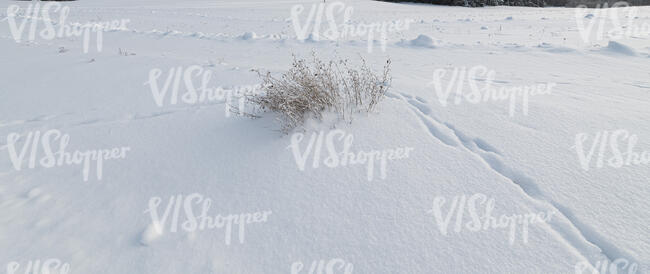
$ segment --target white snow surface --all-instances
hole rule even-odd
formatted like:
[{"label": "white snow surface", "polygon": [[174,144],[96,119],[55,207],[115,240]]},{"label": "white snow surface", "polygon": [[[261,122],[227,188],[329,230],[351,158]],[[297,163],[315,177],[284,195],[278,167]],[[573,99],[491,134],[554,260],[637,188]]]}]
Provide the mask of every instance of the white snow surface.
[{"label": "white snow surface", "polygon": [[[5,19],[0,25],[0,272],[12,261],[20,262],[23,272],[28,261],[56,258],[69,263],[73,273],[291,273],[292,263],[303,262],[306,273],[312,261],[340,258],[354,265],[354,273],[574,273],[576,264],[622,258],[639,265],[637,273],[650,273],[650,165],[582,169],[574,147],[576,134],[624,129],[638,136],[637,151],[650,151],[650,36],[583,42],[576,26],[575,9],[506,7],[467,8],[357,0],[343,2],[354,9],[352,21],[369,23],[413,18],[410,29],[389,34],[385,53],[377,41],[371,54],[362,36],[338,41],[298,41],[290,19],[292,6],[303,3],[308,11],[313,1],[271,0],[84,0],[64,3],[71,8],[68,20],[78,22],[129,19],[128,30],[104,32],[103,51],[84,53],[80,37],[15,42]],[[373,68],[379,68],[391,57],[393,81],[387,97],[372,114],[356,117],[352,124],[339,123],[335,126],[354,136],[354,151],[412,146],[411,157],[389,162],[385,179],[368,180],[363,166],[307,168],[301,172],[289,147],[291,136],[278,133],[279,126],[270,113],[259,120],[225,115],[225,102],[157,106],[147,82],[150,70],[199,65],[214,72],[209,85],[227,87],[259,84],[259,77],[252,69],[282,73],[291,66],[291,55],[306,56],[313,50],[323,57],[344,56],[355,62],[361,54]],[[550,82],[557,83],[551,94],[531,97],[528,116],[518,111],[510,117],[507,102],[469,103],[442,105],[430,83],[435,69],[478,66],[496,70],[499,85],[526,85]],[[125,159],[105,160],[102,179],[97,181],[93,167],[86,182],[79,165],[44,168],[13,168],[7,136],[51,129],[70,135],[69,151],[129,147]],[[527,243],[518,229],[514,243],[509,243],[507,229],[454,232],[455,214],[445,236],[430,211],[435,197],[471,196],[477,192],[495,200],[494,216],[553,211],[550,222],[530,225]],[[235,231],[228,245],[223,227],[191,232],[158,231],[147,210],[151,197],[162,197],[162,208],[172,196],[194,193],[212,200],[210,215],[222,215],[272,211],[265,222],[247,224],[243,243]],[[650,23],[650,7],[640,7],[635,23]],[[8,5],[28,6],[29,2],[1,1],[0,16],[6,18]],[[133,54],[126,56],[118,54],[119,48]]]}]

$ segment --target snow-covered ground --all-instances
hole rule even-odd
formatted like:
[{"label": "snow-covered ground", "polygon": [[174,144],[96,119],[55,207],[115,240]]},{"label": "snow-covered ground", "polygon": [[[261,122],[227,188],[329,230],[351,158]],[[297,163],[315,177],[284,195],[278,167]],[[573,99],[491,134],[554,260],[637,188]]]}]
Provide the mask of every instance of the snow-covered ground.
[{"label": "snow-covered ground", "polygon": [[[384,51],[378,34],[368,51],[367,36],[299,40],[291,11],[303,6],[297,27],[305,27],[311,7],[321,1],[259,0],[84,0],[63,3],[70,10],[67,22],[125,21],[125,28],[103,32],[100,53],[95,33],[90,33],[88,52],[84,54],[83,37],[42,38],[43,20],[34,26],[37,38],[29,42],[30,22],[25,24],[21,42],[15,40],[11,22],[21,23],[30,2],[1,1],[0,5],[0,87],[0,272],[31,273],[37,263],[64,273],[289,273],[423,273],[593,273],[646,273],[650,270],[650,38],[650,6],[627,10],[618,17],[622,24],[642,31],[621,37],[597,37],[598,28],[611,29],[612,15],[598,10],[504,7],[471,8],[388,3],[365,0],[345,1],[335,7],[353,8],[349,25],[409,21],[409,26],[387,33]],[[186,92],[183,72],[199,87],[202,77],[209,74],[208,88],[232,89],[261,83],[255,69],[279,74],[289,69],[293,54],[304,58],[314,51],[325,60],[339,55],[356,63],[361,55],[376,70],[391,58],[393,81],[388,95],[373,114],[356,117],[352,124],[338,123],[334,131],[329,124],[310,123],[306,130],[283,135],[271,113],[258,120],[229,114],[223,96],[191,104],[181,98]],[[328,167],[322,159],[314,169],[311,152],[302,171],[300,165],[311,136],[336,137],[353,136],[351,151],[402,154],[399,158],[371,163]],[[467,94],[478,91],[469,84],[484,87],[493,74],[493,88],[539,87],[548,91],[530,96],[526,106],[523,97],[472,101],[471,97],[456,97],[458,84],[450,84],[455,70],[465,84],[458,91]],[[165,79],[180,68],[178,102],[173,104],[173,84],[165,94]],[[56,163],[62,139],[70,162]],[[320,158],[329,156],[325,137]],[[580,31],[593,20],[590,36]],[[12,17],[12,5],[21,6],[17,15]],[[639,161],[625,161],[637,153]],[[323,31],[329,22],[321,17]]]}]

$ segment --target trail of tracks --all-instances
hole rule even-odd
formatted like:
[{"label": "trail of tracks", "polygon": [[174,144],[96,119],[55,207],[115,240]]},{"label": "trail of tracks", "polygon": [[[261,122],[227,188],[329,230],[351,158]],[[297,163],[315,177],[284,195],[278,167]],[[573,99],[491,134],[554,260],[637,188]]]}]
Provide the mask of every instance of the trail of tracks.
[{"label": "trail of tracks", "polygon": [[489,168],[520,188],[523,194],[541,206],[554,209],[557,213],[558,221],[550,222],[549,226],[568,244],[581,254],[589,262],[600,260],[594,252],[594,246],[599,249],[601,254],[607,258],[610,262],[618,258],[625,258],[639,262],[636,258],[627,252],[617,247],[592,228],[580,221],[570,209],[548,197],[538,186],[534,178],[517,169],[510,166],[503,161],[501,153],[497,149],[481,138],[468,136],[451,124],[438,119],[431,114],[431,109],[424,99],[404,93],[388,93],[387,97],[402,100],[407,103],[411,111],[421,122],[432,138],[436,139],[446,145],[466,151],[481,160]]}]

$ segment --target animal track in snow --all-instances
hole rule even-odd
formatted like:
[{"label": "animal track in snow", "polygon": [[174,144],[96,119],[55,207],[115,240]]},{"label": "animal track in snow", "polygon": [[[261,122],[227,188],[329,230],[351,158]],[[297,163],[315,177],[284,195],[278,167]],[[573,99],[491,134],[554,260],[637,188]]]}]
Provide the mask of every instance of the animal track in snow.
[{"label": "animal track in snow", "polygon": [[481,138],[474,138],[461,132],[453,125],[447,122],[443,122],[431,115],[433,111],[430,107],[406,93],[395,94],[390,92],[386,95],[390,98],[400,99],[408,104],[412,112],[426,127],[431,135],[446,145],[466,150],[480,159],[491,169],[507,179],[520,188],[526,196],[536,202],[555,209],[566,222],[549,222],[550,227],[587,259],[594,259],[593,255],[595,248],[599,249],[599,253],[611,261],[617,258],[627,258],[637,261],[633,255],[620,249],[603,237],[592,228],[580,221],[569,209],[545,195],[534,179],[523,172],[508,165],[503,161],[501,154],[496,148]]}]

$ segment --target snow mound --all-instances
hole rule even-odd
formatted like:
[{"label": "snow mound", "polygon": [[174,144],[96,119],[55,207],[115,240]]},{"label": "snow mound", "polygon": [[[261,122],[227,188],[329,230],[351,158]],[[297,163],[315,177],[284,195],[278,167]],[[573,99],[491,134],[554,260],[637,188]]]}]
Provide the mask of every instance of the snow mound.
[{"label": "snow mound", "polygon": [[618,42],[614,41],[609,41],[609,42],[606,48],[607,51],[619,54],[631,56],[635,56],[639,54],[632,48],[628,46]]},{"label": "snow mound", "polygon": [[434,47],[434,43],[432,38],[429,36],[422,34],[421,33],[418,37],[410,41],[410,43],[412,46],[419,47],[428,47],[432,48]]},{"label": "snow mound", "polygon": [[208,36],[204,33],[200,32],[195,32],[187,34],[188,37],[200,38],[204,38]]},{"label": "snow mound", "polygon": [[148,246],[152,244],[155,240],[161,236],[162,236],[162,232],[161,225],[159,224],[155,224],[151,223],[147,227],[143,232],[140,239],[140,243],[143,245]]},{"label": "snow mound", "polygon": [[240,39],[245,40],[253,40],[259,37],[257,35],[255,32],[246,32],[240,36]]},{"label": "snow mound", "polygon": [[543,49],[548,52],[555,53],[561,53],[574,52],[577,50],[576,49],[568,47],[554,45],[549,43],[543,42],[537,46],[538,48]]}]

